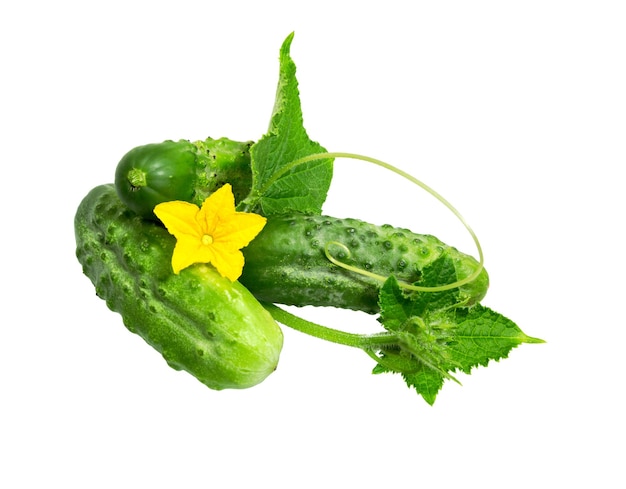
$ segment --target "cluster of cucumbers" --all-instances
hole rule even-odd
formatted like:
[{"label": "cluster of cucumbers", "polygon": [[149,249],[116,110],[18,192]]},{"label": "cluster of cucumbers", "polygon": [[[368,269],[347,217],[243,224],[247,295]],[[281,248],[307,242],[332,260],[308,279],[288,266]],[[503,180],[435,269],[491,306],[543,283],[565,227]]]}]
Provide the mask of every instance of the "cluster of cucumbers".
[{"label": "cluster of cucumbers", "polygon": [[[424,269],[444,255],[452,260],[459,280],[470,275],[479,266],[476,260],[433,237],[386,225],[380,226],[358,220],[300,214],[270,216],[263,230],[243,251],[245,258],[244,274],[235,283],[223,277],[209,264],[196,264],[176,274],[172,273],[171,258],[175,240],[152,213],[154,207],[161,202],[180,200],[201,204],[206,197],[226,183],[231,183],[237,202],[249,193],[252,180],[249,149],[252,143],[209,138],[203,141],[169,141],[137,147],[125,155],[116,167],[115,183],[97,186],[81,201],[75,217],[76,253],[84,272],[94,284],[97,295],[106,301],[109,308],[121,314],[126,326],[160,352],[171,367],[188,372],[212,389],[245,388],[258,384],[276,369],[283,343],[282,330],[262,303],[275,303],[300,306],[330,306],[362,311],[372,314],[379,312],[378,295],[382,283],[374,277],[358,274],[328,259],[329,243],[339,243],[335,254],[343,263],[381,276],[393,276],[406,283],[417,283]],[[476,303],[484,297],[488,286],[488,274],[483,270],[478,278],[460,287],[459,298],[466,304]]]}]

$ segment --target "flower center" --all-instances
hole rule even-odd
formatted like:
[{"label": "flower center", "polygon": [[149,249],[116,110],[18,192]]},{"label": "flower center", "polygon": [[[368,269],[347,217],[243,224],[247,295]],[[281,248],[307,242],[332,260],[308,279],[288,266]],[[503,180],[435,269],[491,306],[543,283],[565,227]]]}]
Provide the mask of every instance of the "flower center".
[{"label": "flower center", "polygon": [[202,244],[205,245],[209,245],[213,243],[213,239],[211,235],[205,234],[204,234],[201,239]]}]

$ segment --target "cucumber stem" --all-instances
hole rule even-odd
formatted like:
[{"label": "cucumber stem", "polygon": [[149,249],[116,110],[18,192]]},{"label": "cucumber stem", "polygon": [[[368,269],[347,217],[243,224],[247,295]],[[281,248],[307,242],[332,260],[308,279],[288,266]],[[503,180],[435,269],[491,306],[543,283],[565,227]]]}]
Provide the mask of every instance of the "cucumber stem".
[{"label": "cucumber stem", "polygon": [[142,170],[137,168],[134,168],[128,171],[127,178],[129,182],[133,188],[138,188],[143,187],[147,185],[146,177],[146,173]]},{"label": "cucumber stem", "polygon": [[349,333],[317,324],[292,314],[273,304],[269,303],[262,303],[263,307],[269,312],[276,321],[298,331],[323,340],[368,351],[379,348],[380,346],[394,344],[398,342],[397,337],[391,333],[382,333],[369,335]]}]

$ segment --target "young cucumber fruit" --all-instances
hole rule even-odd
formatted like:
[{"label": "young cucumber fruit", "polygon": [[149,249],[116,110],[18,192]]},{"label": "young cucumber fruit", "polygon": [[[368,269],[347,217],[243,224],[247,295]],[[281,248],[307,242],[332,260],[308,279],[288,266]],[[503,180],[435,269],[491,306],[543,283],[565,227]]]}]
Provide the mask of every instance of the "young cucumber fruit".
[{"label": "young cucumber fruit", "polygon": [[121,314],[128,329],[137,334],[162,354],[169,365],[178,370],[185,370],[212,389],[245,388],[258,384],[276,369],[283,341],[282,331],[269,314],[243,285],[222,277],[209,265],[195,265],[184,270],[178,275],[172,274],[171,259],[175,239],[159,224],[141,218],[120,202],[113,185],[102,185],[92,190],[80,204],[75,217],[76,253],[85,273],[95,285],[97,295],[106,301],[109,308]]},{"label": "young cucumber fruit", "polygon": [[192,142],[185,140],[148,144],[134,148],[124,155],[116,167],[115,184],[121,201],[138,214],[149,219],[156,219],[153,213],[154,206],[162,202],[178,200],[186,201],[201,205],[205,198],[226,183],[231,183],[236,202],[247,196],[251,188],[252,176],[249,150],[253,142],[239,142],[224,138],[216,139],[208,138],[203,141]]},{"label": "young cucumber fruit", "polygon": [[[323,216],[292,215],[270,217],[264,229],[243,251],[245,258],[244,270],[240,280],[259,300],[299,306],[309,305],[338,307],[373,313],[379,312],[378,295],[382,282],[338,266],[330,261],[326,252],[342,263],[385,277],[393,275],[400,281],[412,284],[418,281],[427,267],[443,256],[450,258],[458,281],[468,277],[478,268],[478,261],[445,244],[433,236],[416,234],[408,230],[396,228],[388,225],[378,226],[355,219],[340,219]],[[485,296],[490,281],[484,268],[475,280],[459,288],[458,300],[468,305],[478,302]]]}]

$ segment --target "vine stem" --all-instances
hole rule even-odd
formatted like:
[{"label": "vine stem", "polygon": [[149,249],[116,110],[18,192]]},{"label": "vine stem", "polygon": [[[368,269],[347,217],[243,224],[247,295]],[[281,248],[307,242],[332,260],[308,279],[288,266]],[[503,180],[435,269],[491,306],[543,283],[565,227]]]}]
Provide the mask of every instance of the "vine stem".
[{"label": "vine stem", "polygon": [[292,314],[279,307],[274,304],[268,303],[262,303],[263,307],[270,313],[275,320],[295,330],[323,340],[368,351],[375,349],[383,345],[388,345],[397,343],[398,339],[393,333],[382,333],[369,335],[350,333],[320,325]]}]

